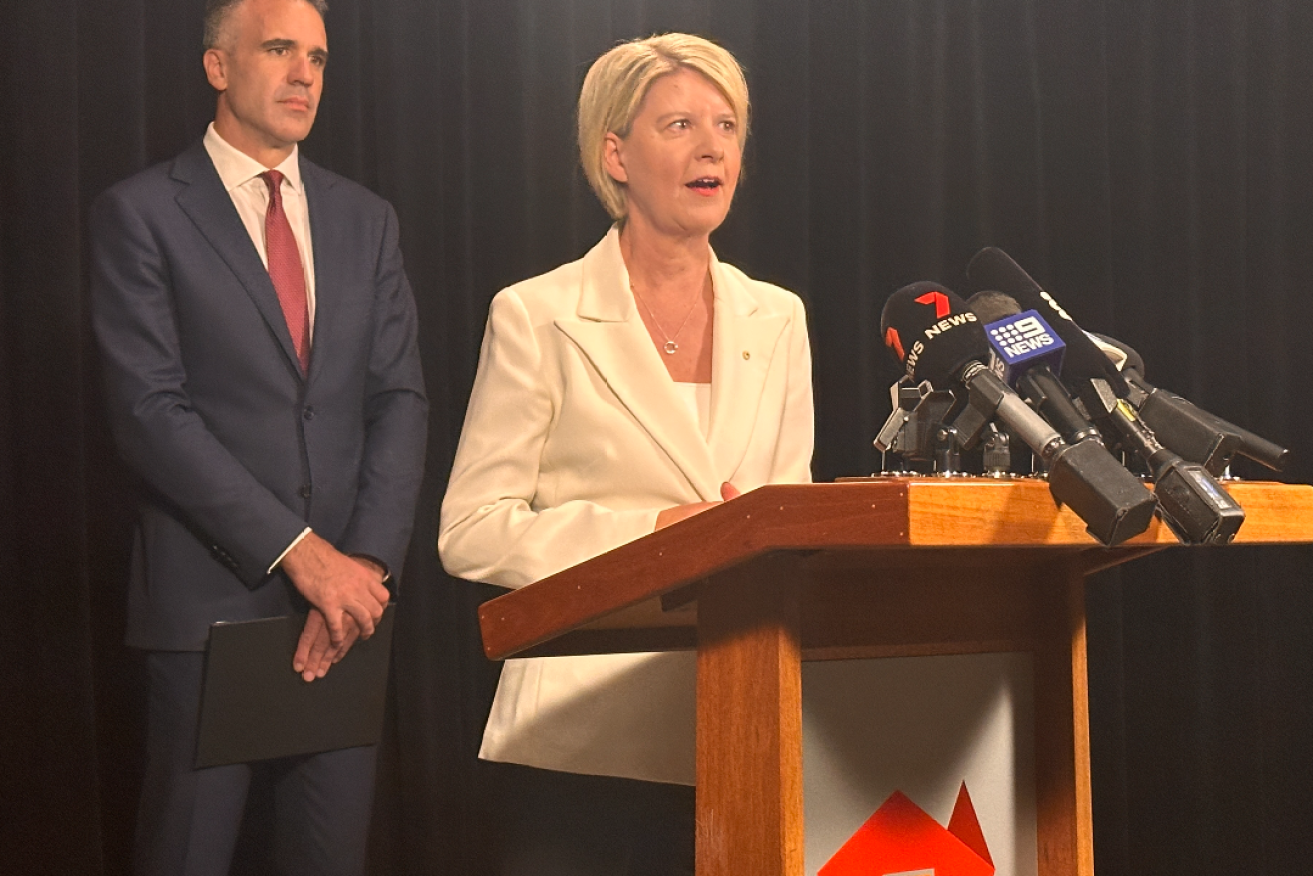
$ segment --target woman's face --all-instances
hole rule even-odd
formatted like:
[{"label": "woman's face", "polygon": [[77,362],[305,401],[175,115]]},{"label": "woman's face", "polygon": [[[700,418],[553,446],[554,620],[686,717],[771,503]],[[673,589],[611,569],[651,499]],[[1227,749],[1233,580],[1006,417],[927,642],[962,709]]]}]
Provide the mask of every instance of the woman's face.
[{"label": "woman's face", "polygon": [[672,236],[707,235],[721,224],[728,213],[739,175],[741,156],[735,113],[719,89],[701,74],[686,67],[655,79],[644,98],[627,137],[607,134],[605,157],[609,174],[627,187],[627,223]]}]

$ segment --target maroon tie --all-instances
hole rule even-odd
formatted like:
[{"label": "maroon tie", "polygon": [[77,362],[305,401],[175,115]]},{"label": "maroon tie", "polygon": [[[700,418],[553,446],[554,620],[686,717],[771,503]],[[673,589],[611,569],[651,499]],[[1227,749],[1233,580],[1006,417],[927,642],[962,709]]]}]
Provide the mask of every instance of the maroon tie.
[{"label": "maroon tie", "polygon": [[283,207],[281,192],[282,172],[270,170],[259,175],[269,188],[270,198],[265,219],[266,250],[269,272],[294,344],[295,351],[303,373],[307,370],[310,348],[309,322],[305,275],[297,243]]}]

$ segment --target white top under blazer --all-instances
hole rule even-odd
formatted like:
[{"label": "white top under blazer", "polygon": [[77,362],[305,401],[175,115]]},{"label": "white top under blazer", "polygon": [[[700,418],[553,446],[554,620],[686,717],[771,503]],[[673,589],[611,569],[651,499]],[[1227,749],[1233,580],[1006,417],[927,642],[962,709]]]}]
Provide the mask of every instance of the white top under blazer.
[{"label": "white top under blazer", "polygon": [[[502,290],[492,301],[474,385],[441,515],[438,548],[444,566],[451,575],[510,588],[527,585],[651,532],[662,508],[717,499],[726,480],[745,492],[763,484],[809,482],[814,435],[810,353],[803,304],[797,296],[711,258],[714,309],[709,436],[673,384],[633,302],[616,227],[583,258]],[[481,758],[570,772],[694,784],[695,654],[679,652],[506,660],[482,744]]]}]

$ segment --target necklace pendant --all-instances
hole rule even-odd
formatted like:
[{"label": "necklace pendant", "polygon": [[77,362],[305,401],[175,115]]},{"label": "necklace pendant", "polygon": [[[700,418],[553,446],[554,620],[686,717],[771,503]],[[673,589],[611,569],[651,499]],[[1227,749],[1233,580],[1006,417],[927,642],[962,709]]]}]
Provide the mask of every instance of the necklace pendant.
[{"label": "necklace pendant", "polygon": [[664,352],[668,355],[672,355],[676,353],[678,349],[678,345],[672,340],[667,340],[663,346]]}]

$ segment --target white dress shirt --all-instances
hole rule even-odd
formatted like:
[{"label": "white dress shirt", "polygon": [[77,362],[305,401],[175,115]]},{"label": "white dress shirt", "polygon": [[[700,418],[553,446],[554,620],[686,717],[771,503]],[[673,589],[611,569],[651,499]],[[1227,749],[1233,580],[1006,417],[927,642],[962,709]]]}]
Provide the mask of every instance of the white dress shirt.
[{"label": "white dress shirt", "polygon": [[[268,267],[265,237],[265,222],[270,196],[267,184],[260,177],[268,168],[222,139],[211,122],[204,137],[204,145],[264,265]],[[315,278],[311,230],[305,190],[301,179],[298,147],[294,147],[290,155],[274,169],[283,174],[282,193],[284,210],[296,240],[304,272],[311,337],[313,342],[315,306]]]}]

